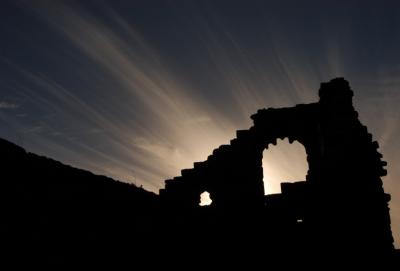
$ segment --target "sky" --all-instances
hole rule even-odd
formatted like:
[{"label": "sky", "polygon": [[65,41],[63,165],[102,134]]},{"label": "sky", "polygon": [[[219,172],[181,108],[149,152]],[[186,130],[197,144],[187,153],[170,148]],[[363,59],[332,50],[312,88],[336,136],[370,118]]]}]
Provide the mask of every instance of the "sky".
[{"label": "sky", "polygon": [[[392,227],[397,247],[400,247],[400,156],[399,104],[400,98],[400,2],[396,1],[265,1],[179,0],[113,1],[3,0],[0,4],[0,137],[7,139],[34,153],[48,156],[68,164],[138,185],[154,192],[163,187],[163,180],[179,175],[181,169],[193,167],[193,162],[205,160],[212,150],[234,138],[236,130],[249,128],[252,124],[250,116],[261,108],[290,106],[318,101],[319,84],[336,77],[346,77],[355,93],[354,104],[361,120],[380,144],[380,151],[387,162],[388,175],[383,178],[385,191],[392,195],[391,208]],[[263,159],[265,186],[268,193],[279,193],[279,180],[303,180],[307,170],[304,147],[281,140]]]}]

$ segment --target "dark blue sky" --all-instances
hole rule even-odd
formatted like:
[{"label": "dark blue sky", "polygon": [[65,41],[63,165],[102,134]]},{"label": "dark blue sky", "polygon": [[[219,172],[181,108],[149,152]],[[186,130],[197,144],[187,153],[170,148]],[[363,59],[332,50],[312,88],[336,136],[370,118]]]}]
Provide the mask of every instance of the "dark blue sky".
[{"label": "dark blue sky", "polygon": [[[400,160],[399,150],[400,58],[400,3],[396,1],[202,1],[38,1],[13,1],[0,2],[0,136],[23,146],[30,151],[46,155],[70,164],[126,181],[134,182],[154,192],[162,187],[164,179],[177,175],[180,169],[191,166],[194,161],[203,161],[214,148],[229,141],[238,129],[246,129],[252,125],[249,116],[261,108],[289,106],[317,101],[317,92],[320,83],[341,75],[349,80],[355,94],[354,103],[362,121],[379,142],[390,173],[384,178],[385,190],[392,194],[392,219],[397,245],[400,239],[400,168],[396,165]],[[278,163],[284,164],[291,151],[300,156],[301,148],[291,150],[282,142],[282,149],[276,156]],[[304,160],[293,163],[293,179],[305,170]],[[286,167],[277,165],[268,170],[276,175]]]}]

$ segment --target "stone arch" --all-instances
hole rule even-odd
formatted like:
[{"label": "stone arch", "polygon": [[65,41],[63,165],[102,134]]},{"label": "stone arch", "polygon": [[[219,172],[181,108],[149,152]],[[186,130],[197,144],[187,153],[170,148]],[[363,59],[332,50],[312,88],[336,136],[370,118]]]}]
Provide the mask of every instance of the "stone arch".
[{"label": "stone arch", "polygon": [[295,140],[290,143],[287,137],[283,139],[278,139],[276,145],[270,144],[264,149],[263,154],[262,167],[263,165],[263,180],[265,192],[265,195],[282,193],[280,186],[283,182],[287,183],[287,182],[291,183],[299,181],[305,181],[308,169],[307,154],[306,156],[305,148],[301,143]]}]

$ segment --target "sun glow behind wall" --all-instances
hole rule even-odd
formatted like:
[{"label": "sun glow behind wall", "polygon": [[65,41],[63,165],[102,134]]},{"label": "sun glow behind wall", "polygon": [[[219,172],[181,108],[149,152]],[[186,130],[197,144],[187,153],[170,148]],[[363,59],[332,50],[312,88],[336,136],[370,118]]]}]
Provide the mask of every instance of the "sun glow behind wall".
[{"label": "sun glow behind wall", "polygon": [[282,140],[278,139],[276,146],[271,144],[268,147],[263,153],[263,164],[264,186],[266,195],[270,194],[281,193],[280,183],[284,182],[288,182],[305,181],[308,169],[307,156],[303,145],[296,141],[294,141],[291,145],[287,139]]}]

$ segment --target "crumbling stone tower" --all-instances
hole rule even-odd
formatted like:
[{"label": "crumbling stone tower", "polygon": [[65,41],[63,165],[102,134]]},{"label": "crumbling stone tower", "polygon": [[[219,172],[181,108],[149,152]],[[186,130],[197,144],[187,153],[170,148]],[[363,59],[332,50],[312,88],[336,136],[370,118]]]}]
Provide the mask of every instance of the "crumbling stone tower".
[{"label": "crumbling stone tower", "polygon": [[[389,207],[390,195],[384,193],[381,177],[386,175],[385,162],[381,160],[382,156],[377,150],[379,146],[365,126],[361,124],[352,103],[353,92],[347,81],[342,78],[337,78],[322,84],[319,91],[319,103],[301,104],[291,108],[263,109],[251,116],[255,124],[250,129],[237,131],[237,137],[231,141],[229,145],[223,145],[213,151],[206,161],[194,163],[194,168],[182,170],[182,175],[171,180],[165,181],[165,189],[160,190],[160,195],[165,204],[176,209],[185,209],[198,208],[199,196],[203,191],[208,191],[213,201],[213,208],[222,213],[243,211],[257,213],[266,212],[266,224],[271,209],[286,205],[282,210],[295,210],[279,214],[283,221],[294,229],[300,227],[299,222],[308,241],[308,245],[317,248],[325,244],[341,246],[349,250],[361,248],[366,251],[384,251],[393,250],[393,241],[390,226]],[[292,184],[282,184],[282,194],[270,197],[264,195],[262,160],[262,154],[269,144],[276,144],[276,140],[288,138],[290,142],[296,140],[305,146],[309,168],[305,181]],[[279,217],[270,216],[270,222],[274,224]]]}]

